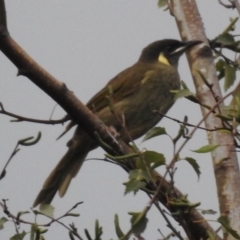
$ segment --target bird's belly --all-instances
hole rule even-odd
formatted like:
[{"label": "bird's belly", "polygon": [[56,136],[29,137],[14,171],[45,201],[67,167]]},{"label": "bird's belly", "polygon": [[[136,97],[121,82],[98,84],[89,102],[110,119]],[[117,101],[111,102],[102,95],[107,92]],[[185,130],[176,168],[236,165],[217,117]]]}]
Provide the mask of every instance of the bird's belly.
[{"label": "bird's belly", "polygon": [[124,110],[124,115],[126,124],[126,128],[128,129],[130,134],[133,139],[135,139],[141,136],[147,132],[147,131],[153,127],[160,121],[162,117],[159,113],[165,114],[170,108],[173,104],[173,94],[170,93],[170,90],[162,92],[162,89],[153,88],[151,89],[146,89],[145,88],[146,92],[137,94],[136,98],[144,99],[145,100],[140,102],[136,100],[130,104],[132,109],[126,106]]}]

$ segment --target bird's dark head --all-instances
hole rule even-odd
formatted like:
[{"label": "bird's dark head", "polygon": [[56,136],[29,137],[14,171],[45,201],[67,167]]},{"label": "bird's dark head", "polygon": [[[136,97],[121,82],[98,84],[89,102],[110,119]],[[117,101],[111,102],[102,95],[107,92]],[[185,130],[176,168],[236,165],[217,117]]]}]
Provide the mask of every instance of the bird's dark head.
[{"label": "bird's dark head", "polygon": [[203,42],[197,40],[182,42],[177,40],[169,39],[164,39],[166,40],[162,40],[154,42],[150,44],[146,47],[143,50],[141,55],[139,59],[139,61],[143,61],[145,62],[152,63],[157,61],[164,64],[169,65],[177,65],[180,57],[185,51],[191,48],[196,45],[197,45]]}]

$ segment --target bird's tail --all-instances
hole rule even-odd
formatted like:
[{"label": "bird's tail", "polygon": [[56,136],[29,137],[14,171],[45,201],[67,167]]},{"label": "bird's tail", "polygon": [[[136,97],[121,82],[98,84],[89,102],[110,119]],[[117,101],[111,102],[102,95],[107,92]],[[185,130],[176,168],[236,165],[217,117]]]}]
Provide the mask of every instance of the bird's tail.
[{"label": "bird's tail", "polygon": [[50,204],[55,195],[58,190],[60,197],[64,196],[72,179],[76,176],[82,165],[88,153],[88,151],[79,151],[77,152],[73,150],[75,149],[70,148],[69,149],[45,181],[42,188],[34,202],[33,207],[35,207],[40,204],[42,205],[45,204]]},{"label": "bird's tail", "polygon": [[64,196],[72,179],[76,176],[80,169],[89,151],[90,151],[97,147],[96,142],[84,131],[79,127],[77,127],[73,136],[67,144],[69,148],[66,154],[62,158],[54,169],[45,181],[43,185],[42,189],[39,193],[32,207],[36,207],[37,205],[50,204],[55,195],[58,190],[60,197]]}]

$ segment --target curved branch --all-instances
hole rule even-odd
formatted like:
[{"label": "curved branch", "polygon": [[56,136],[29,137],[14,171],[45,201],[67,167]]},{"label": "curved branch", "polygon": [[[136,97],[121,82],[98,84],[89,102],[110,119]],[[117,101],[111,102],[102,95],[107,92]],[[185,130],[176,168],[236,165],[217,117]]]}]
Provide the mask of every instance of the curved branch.
[{"label": "curved branch", "polygon": [[25,117],[9,112],[5,110],[2,103],[0,101],[0,114],[6,115],[9,116],[16,118],[10,121],[13,122],[20,122],[24,121],[36,123],[47,124],[55,125],[56,124],[63,124],[65,122],[70,120],[70,117],[67,115],[62,118],[63,119],[55,120],[46,120],[34,119]]}]

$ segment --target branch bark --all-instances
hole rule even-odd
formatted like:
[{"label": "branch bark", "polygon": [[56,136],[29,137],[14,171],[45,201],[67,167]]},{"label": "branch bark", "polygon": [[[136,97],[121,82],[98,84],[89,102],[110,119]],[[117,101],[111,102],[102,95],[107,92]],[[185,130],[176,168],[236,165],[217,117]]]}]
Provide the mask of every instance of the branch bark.
[{"label": "branch bark", "polygon": [[[217,132],[207,132],[209,144],[214,144],[222,146],[212,152],[212,158],[217,188],[220,209],[221,215],[224,215],[228,217],[230,226],[234,229],[239,230],[240,228],[240,182],[239,167],[236,152],[234,148],[234,138],[229,134],[216,131]],[[213,106],[216,102],[216,98],[221,99],[222,95],[215,68],[213,56],[209,48],[202,49],[201,57],[195,58],[192,51],[187,57],[194,81],[198,98],[202,104]],[[186,0],[171,0],[172,6],[172,11],[176,21],[181,36],[183,40],[189,40],[196,39],[201,40],[208,44],[208,42],[200,15],[197,8],[196,1],[194,0],[190,1]],[[218,128],[222,128],[222,122],[212,114],[205,120],[205,125],[207,129]],[[198,72],[200,70],[214,90],[215,98],[209,88],[205,85],[201,77]],[[205,108],[201,107],[202,115],[205,116],[208,110]],[[234,238],[225,231],[225,239],[232,239]],[[223,161],[223,159],[228,159],[227,161]]]}]

